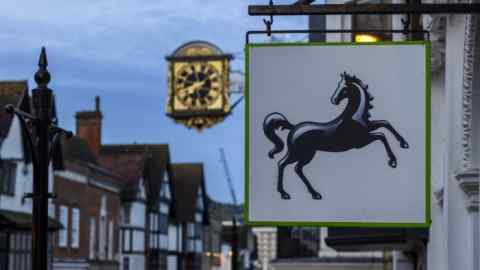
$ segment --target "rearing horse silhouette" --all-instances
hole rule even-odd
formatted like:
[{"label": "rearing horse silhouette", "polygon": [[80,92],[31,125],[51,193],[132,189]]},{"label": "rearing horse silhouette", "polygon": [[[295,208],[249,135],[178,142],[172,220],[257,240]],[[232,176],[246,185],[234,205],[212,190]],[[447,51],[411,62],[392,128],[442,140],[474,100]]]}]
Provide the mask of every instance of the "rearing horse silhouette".
[{"label": "rearing horse silhouette", "polygon": [[395,169],[397,165],[397,160],[383,132],[372,132],[382,127],[390,131],[400,143],[400,147],[405,148],[409,147],[407,142],[393,127],[387,120],[370,120],[369,110],[373,108],[371,101],[375,98],[367,91],[368,87],[357,77],[344,72],[341,77],[337,87],[330,100],[332,104],[337,105],[344,99],[349,100],[343,112],[336,118],[326,123],[314,122],[302,122],[293,126],[282,113],[274,112],[269,114],[264,118],[263,129],[266,136],[275,146],[267,155],[273,159],[274,155],[282,151],[284,147],[284,142],[275,132],[278,128],[290,130],[287,139],[287,153],[278,163],[278,176],[277,189],[282,199],[286,200],[290,199],[290,195],[283,188],[283,177],[285,166],[296,162],[295,171],[304,183],[314,199],[318,200],[322,198],[321,194],[315,190],[303,172],[303,167],[311,161],[317,151],[334,152],[342,152],[355,148],[360,149],[375,141],[382,142],[389,158],[388,165]]}]

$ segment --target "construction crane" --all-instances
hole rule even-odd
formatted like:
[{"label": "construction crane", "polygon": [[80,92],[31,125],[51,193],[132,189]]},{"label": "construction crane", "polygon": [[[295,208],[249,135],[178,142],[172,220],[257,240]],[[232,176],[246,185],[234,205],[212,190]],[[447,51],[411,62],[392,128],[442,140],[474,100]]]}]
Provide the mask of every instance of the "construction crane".
[{"label": "construction crane", "polygon": [[220,156],[222,164],[224,168],[228,184],[234,205],[237,205],[237,199],[235,193],[235,192],[232,181],[230,172],[226,158],[223,148],[220,148]]}]

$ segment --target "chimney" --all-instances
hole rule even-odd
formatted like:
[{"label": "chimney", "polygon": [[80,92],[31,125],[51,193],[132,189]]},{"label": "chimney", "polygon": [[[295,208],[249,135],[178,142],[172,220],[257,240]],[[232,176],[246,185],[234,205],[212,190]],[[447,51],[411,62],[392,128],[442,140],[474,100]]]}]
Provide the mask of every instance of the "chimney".
[{"label": "chimney", "polygon": [[95,100],[95,111],[81,111],[76,113],[76,135],[86,141],[91,151],[97,158],[100,152],[101,142],[101,136],[102,120],[103,116],[100,110],[100,97],[96,95]]}]

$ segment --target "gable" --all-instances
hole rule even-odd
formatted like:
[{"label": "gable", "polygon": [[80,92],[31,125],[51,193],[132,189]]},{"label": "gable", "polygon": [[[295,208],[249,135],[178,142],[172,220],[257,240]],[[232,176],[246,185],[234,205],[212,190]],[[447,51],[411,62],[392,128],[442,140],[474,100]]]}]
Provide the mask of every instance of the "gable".
[{"label": "gable", "polygon": [[2,145],[0,151],[0,159],[23,159],[24,157],[22,138],[21,131],[20,122],[18,117],[14,116],[7,135],[5,139],[2,141]]},{"label": "gable", "polygon": [[208,224],[208,207],[206,207],[206,199],[203,169],[203,164],[199,163],[194,164],[172,164],[172,176],[171,183],[174,202],[174,206],[175,216],[178,222],[195,222],[195,218],[197,211],[197,205],[203,205],[203,218],[204,224]]}]

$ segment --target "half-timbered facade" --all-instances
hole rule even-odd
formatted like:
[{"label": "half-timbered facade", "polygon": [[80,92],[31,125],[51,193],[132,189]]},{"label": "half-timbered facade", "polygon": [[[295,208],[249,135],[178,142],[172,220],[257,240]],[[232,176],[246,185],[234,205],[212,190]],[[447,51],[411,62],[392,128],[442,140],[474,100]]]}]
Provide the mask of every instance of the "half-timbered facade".
[{"label": "half-timbered facade", "polygon": [[170,213],[171,197],[170,186],[168,174],[164,174],[160,190],[160,196],[152,201],[147,207],[148,229],[149,238],[148,241],[148,269],[150,270],[167,269],[168,262],[167,258],[168,254],[168,226]]},{"label": "half-timbered facade", "polygon": [[147,145],[133,144],[131,145],[103,145],[101,151],[101,159],[103,164],[123,176],[122,182],[123,188],[121,199],[122,203],[122,224],[121,228],[122,248],[121,262],[123,270],[138,269],[167,269],[168,262],[169,234],[168,224],[170,223],[172,199],[170,183],[170,162],[168,145]]},{"label": "half-timbered facade", "polygon": [[196,270],[202,268],[202,262],[204,255],[204,235],[205,227],[209,224],[207,203],[207,199],[205,191],[205,184],[203,168],[203,164],[197,163],[191,164],[172,164],[173,179],[172,183],[173,191],[173,195],[176,199],[176,203],[174,204],[175,218],[171,226],[173,231],[177,232],[177,250],[170,250],[170,257],[172,261],[176,260],[178,269],[187,270]]}]

